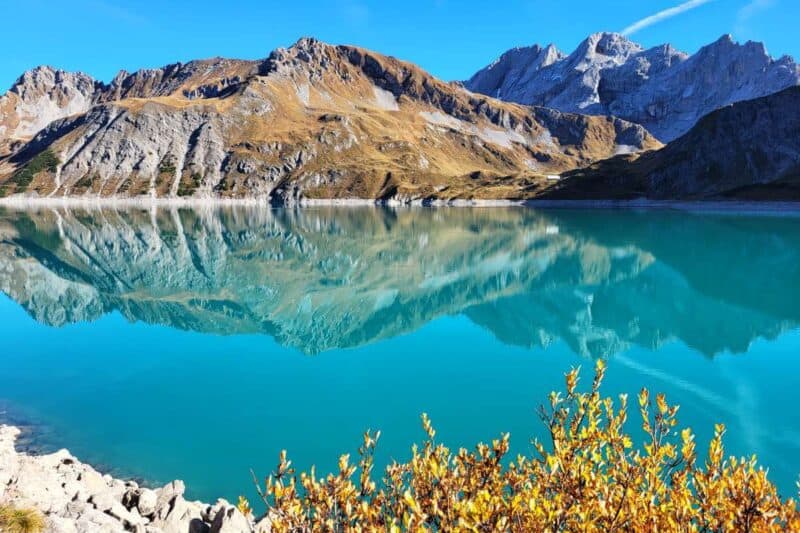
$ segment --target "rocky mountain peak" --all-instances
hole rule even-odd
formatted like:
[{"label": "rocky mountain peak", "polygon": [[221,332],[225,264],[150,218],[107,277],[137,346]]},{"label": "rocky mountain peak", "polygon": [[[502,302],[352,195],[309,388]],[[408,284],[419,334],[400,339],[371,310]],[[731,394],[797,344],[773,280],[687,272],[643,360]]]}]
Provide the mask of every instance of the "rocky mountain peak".
[{"label": "rocky mountain peak", "polygon": [[475,74],[466,84],[467,88],[472,91],[491,95],[497,97],[496,88],[504,84],[506,80],[530,77],[537,71],[561,60],[566,56],[552,44],[543,47],[537,44],[528,47],[516,47],[506,52],[483,70]]},{"label": "rocky mountain peak", "polygon": [[98,84],[92,77],[80,72],[69,72],[46,65],[41,65],[23,73],[8,91],[16,94],[23,100],[34,98],[57,91],[65,94],[71,91],[78,91],[84,94],[89,94],[93,92]]},{"label": "rocky mountain peak", "polygon": [[596,71],[611,66],[623,64],[632,56],[643,51],[642,47],[618,33],[603,32],[593,34],[579,44],[575,51],[566,58],[566,62],[576,71]]},{"label": "rocky mountain peak", "polygon": [[641,52],[643,48],[620,34],[611,32],[600,32],[591,35],[578,46],[576,52],[585,57],[591,57],[597,55],[624,59],[629,57],[635,53]]},{"label": "rocky mountain peak", "polygon": [[279,48],[273,51],[263,63],[260,69],[260,74],[265,75],[273,72],[277,72],[288,75],[302,71],[318,77],[339,55],[336,47],[312,37],[303,37],[288,48]]}]

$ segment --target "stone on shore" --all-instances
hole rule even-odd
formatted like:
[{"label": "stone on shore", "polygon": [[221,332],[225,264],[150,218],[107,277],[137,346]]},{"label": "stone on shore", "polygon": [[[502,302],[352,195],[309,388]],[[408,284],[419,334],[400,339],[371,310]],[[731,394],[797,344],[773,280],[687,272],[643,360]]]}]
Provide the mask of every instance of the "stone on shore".
[{"label": "stone on shore", "polygon": [[92,467],[81,462],[64,449],[52,454],[39,456],[16,452],[15,443],[20,431],[17,427],[0,425],[0,503],[16,507],[38,509],[46,518],[48,532],[63,533],[133,532],[138,533],[248,533],[270,533],[269,521],[265,519],[256,524],[224,499],[213,505],[188,501],[184,498],[185,486],[181,480],[174,481],[157,490],[140,487],[135,482],[118,480],[98,472]]}]

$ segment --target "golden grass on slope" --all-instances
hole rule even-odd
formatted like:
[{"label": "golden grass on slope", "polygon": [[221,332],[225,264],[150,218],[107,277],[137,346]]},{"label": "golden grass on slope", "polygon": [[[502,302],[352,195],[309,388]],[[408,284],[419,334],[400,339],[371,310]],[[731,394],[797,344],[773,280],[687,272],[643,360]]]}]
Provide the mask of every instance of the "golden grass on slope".
[{"label": "golden grass on slope", "polygon": [[[452,450],[438,441],[431,421],[423,414],[423,428],[428,436],[421,446],[413,446],[411,461],[389,465],[380,488],[372,476],[375,448],[381,432],[366,431],[357,464],[351,464],[348,454],[340,458],[339,471],[319,479],[314,470],[297,475],[284,451],[275,470],[258,489],[272,520],[273,531],[470,531],[474,532],[585,531],[800,531],[800,514],[793,499],[782,500],[756,459],[725,458],[722,439],[726,429],[717,425],[704,462],[698,457],[691,429],[676,431],[678,406],[670,406],[662,394],[652,398],[645,388],[637,397],[645,439],[641,448],[634,447],[633,438],[626,432],[627,396],[622,394],[617,401],[599,394],[606,366],[600,360],[589,392],[578,392],[578,369],[567,372],[565,393],[551,392],[547,405],[540,408],[539,416],[549,431],[551,446],[534,441],[535,455],[508,458],[509,434],[473,450]],[[249,504],[242,499],[240,509],[249,510]]]}]

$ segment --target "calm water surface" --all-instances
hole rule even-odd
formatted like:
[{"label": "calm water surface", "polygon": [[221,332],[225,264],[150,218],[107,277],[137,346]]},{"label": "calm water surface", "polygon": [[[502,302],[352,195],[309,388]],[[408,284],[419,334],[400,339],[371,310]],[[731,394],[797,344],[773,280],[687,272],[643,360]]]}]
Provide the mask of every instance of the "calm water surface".
[{"label": "calm water surface", "polygon": [[757,453],[785,495],[793,494],[800,467],[800,358],[800,218],[658,211],[487,209],[319,209],[119,210],[44,209],[0,212],[0,369],[0,414],[36,425],[38,446],[67,447],[82,459],[154,483],[184,478],[191,496],[208,500],[252,493],[249,469],[268,474],[284,447],[298,468],[334,469],[340,452],[355,452],[365,428],[382,429],[379,462],[408,458],[411,443],[422,438],[419,413],[429,413],[443,442],[467,447],[510,430],[514,452],[530,451],[529,438],[544,435],[534,411],[550,390],[561,388],[565,371],[580,364],[588,372],[597,357],[609,359],[606,392],[636,394],[643,385],[681,405],[680,422],[693,428],[704,447],[716,421],[728,424],[727,451],[736,454]]}]

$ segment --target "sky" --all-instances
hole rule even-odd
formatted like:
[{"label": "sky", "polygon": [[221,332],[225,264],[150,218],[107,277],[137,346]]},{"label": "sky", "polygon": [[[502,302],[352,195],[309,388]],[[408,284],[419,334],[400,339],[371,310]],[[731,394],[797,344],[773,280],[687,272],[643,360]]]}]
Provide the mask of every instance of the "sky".
[{"label": "sky", "polygon": [[170,0],[0,0],[4,17],[5,52],[0,63],[0,93],[10,86],[22,72],[40,64],[82,71],[107,83],[119,69],[153,68],[180,61],[218,56],[252,59],[265,57],[275,48],[289,46],[302,36],[313,36],[330,43],[357,45],[413,62],[444,80],[466,79],[508,49],[517,46],[552,43],[568,53],[589,34],[599,31],[619,31],[648,47],[668,42],[689,53],[729,32],[739,41],[756,40],[765,42],[770,54],[800,56],[800,40],[796,39],[796,21],[800,19],[800,0],[495,0],[491,2],[468,0],[416,0],[394,1],[346,0],[304,0],[295,2],[260,0]]}]

